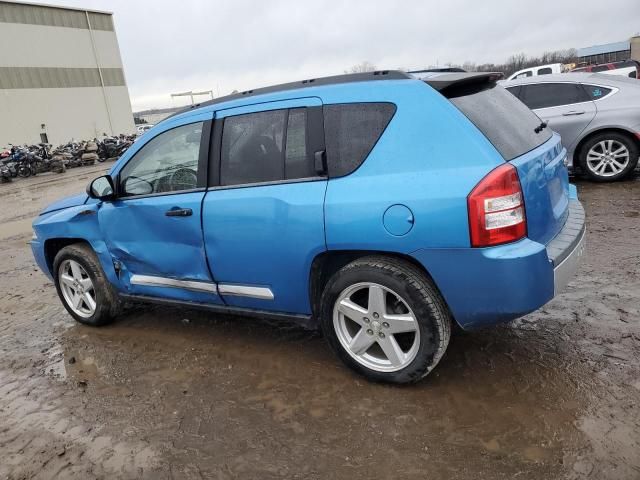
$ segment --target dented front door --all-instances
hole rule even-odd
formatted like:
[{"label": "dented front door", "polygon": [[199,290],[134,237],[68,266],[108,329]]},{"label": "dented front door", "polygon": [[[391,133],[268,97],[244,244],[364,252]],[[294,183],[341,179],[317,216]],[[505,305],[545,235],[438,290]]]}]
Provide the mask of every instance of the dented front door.
[{"label": "dented front door", "polygon": [[208,144],[211,121],[192,122],[187,124],[169,124],[137,149],[116,176],[118,197],[102,204],[98,214],[100,227],[111,255],[119,270],[122,290],[132,294],[210,303],[220,303],[215,282],[209,271],[203,243],[201,223],[201,209],[206,182],[201,170],[206,168],[206,151]]}]

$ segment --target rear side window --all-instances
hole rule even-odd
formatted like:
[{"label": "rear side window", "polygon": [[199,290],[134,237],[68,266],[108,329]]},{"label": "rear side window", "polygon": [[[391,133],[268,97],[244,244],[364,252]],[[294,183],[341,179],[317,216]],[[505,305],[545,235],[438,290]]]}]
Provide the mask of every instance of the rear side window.
[{"label": "rear side window", "polygon": [[609,68],[608,65],[598,65],[600,66],[595,66],[591,68],[591,72],[594,73],[605,71],[610,69]]},{"label": "rear side window", "polygon": [[535,114],[513,95],[501,87],[494,84],[486,84],[483,88],[473,87],[457,89],[445,95],[487,138],[507,162],[537,147],[551,138],[551,132],[547,127],[536,134],[535,129],[541,124],[541,120]]},{"label": "rear side window", "polygon": [[533,109],[546,108],[583,102],[590,100],[585,92],[579,84],[569,83],[539,83],[541,84],[523,85],[519,97],[529,108]]},{"label": "rear side window", "polygon": [[396,112],[396,105],[389,103],[351,103],[343,104],[327,105],[323,107],[325,136],[328,172],[330,177],[338,177],[350,174],[358,168],[368,156]]},{"label": "rear side window", "polygon": [[221,185],[235,185],[268,182],[311,177],[316,175],[307,150],[307,120],[306,108],[286,110],[275,110],[228,117],[224,121],[222,137],[220,181]]},{"label": "rear side window", "polygon": [[309,158],[308,144],[307,139],[307,114],[306,109],[294,109],[289,111],[285,153],[285,179],[291,179],[312,177],[317,175]]},{"label": "rear side window", "polygon": [[612,90],[612,89],[604,87],[593,85],[583,85],[587,93],[592,100],[597,100],[609,94]]},{"label": "rear side window", "polygon": [[548,67],[546,67],[538,70],[538,75],[552,74],[552,69]]}]

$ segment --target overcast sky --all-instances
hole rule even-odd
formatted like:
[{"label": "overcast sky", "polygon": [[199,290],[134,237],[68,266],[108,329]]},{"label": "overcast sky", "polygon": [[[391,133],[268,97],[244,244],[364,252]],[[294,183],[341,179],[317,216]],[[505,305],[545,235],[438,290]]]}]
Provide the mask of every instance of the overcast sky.
[{"label": "overcast sky", "polygon": [[253,0],[53,0],[46,3],[112,11],[134,111],[152,107],[179,106],[189,100],[170,99],[169,93],[190,90],[212,90],[220,95],[270,84],[342,73],[354,65],[367,60],[382,69],[423,67],[450,62],[501,62],[515,52],[536,55],[548,50],[575,48],[623,40],[640,31],[640,0],[405,0],[401,1],[355,0]]}]

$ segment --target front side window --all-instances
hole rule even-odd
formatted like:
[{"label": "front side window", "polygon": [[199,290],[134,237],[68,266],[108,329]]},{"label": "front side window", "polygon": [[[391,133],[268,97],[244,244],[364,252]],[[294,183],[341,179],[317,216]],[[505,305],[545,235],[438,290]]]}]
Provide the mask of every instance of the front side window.
[{"label": "front side window", "polygon": [[515,77],[517,79],[531,77],[532,75],[532,71],[528,70],[530,71],[526,71],[519,74]]},{"label": "front side window", "polygon": [[579,84],[567,83],[542,83],[540,84],[526,85],[522,86],[520,98],[531,110],[536,109],[553,107],[583,102],[590,100]]},{"label": "front side window", "polygon": [[288,110],[274,110],[228,117],[224,121],[222,137],[220,184],[228,186],[315,177],[307,146],[307,113],[305,107]]},{"label": "front side window", "polygon": [[158,135],[145,144],[123,168],[120,173],[120,179],[119,190],[123,196],[147,195],[157,193],[163,193],[195,189],[197,185],[197,173],[203,122],[198,122],[169,130]]}]

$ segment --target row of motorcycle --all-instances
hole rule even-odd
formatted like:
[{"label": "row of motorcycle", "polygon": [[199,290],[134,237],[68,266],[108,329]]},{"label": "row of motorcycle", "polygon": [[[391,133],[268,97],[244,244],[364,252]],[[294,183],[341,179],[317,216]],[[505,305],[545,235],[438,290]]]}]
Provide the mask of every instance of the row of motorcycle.
[{"label": "row of motorcycle", "polygon": [[28,146],[19,146],[9,145],[10,149],[0,150],[0,183],[10,182],[17,177],[25,178],[46,172],[64,173],[69,168],[90,165],[100,162],[108,161],[117,159],[128,149],[135,139],[135,135],[118,135],[110,137],[106,137],[101,140],[95,139],[91,141],[77,142],[70,142],[52,149],[52,145],[44,143]]}]

